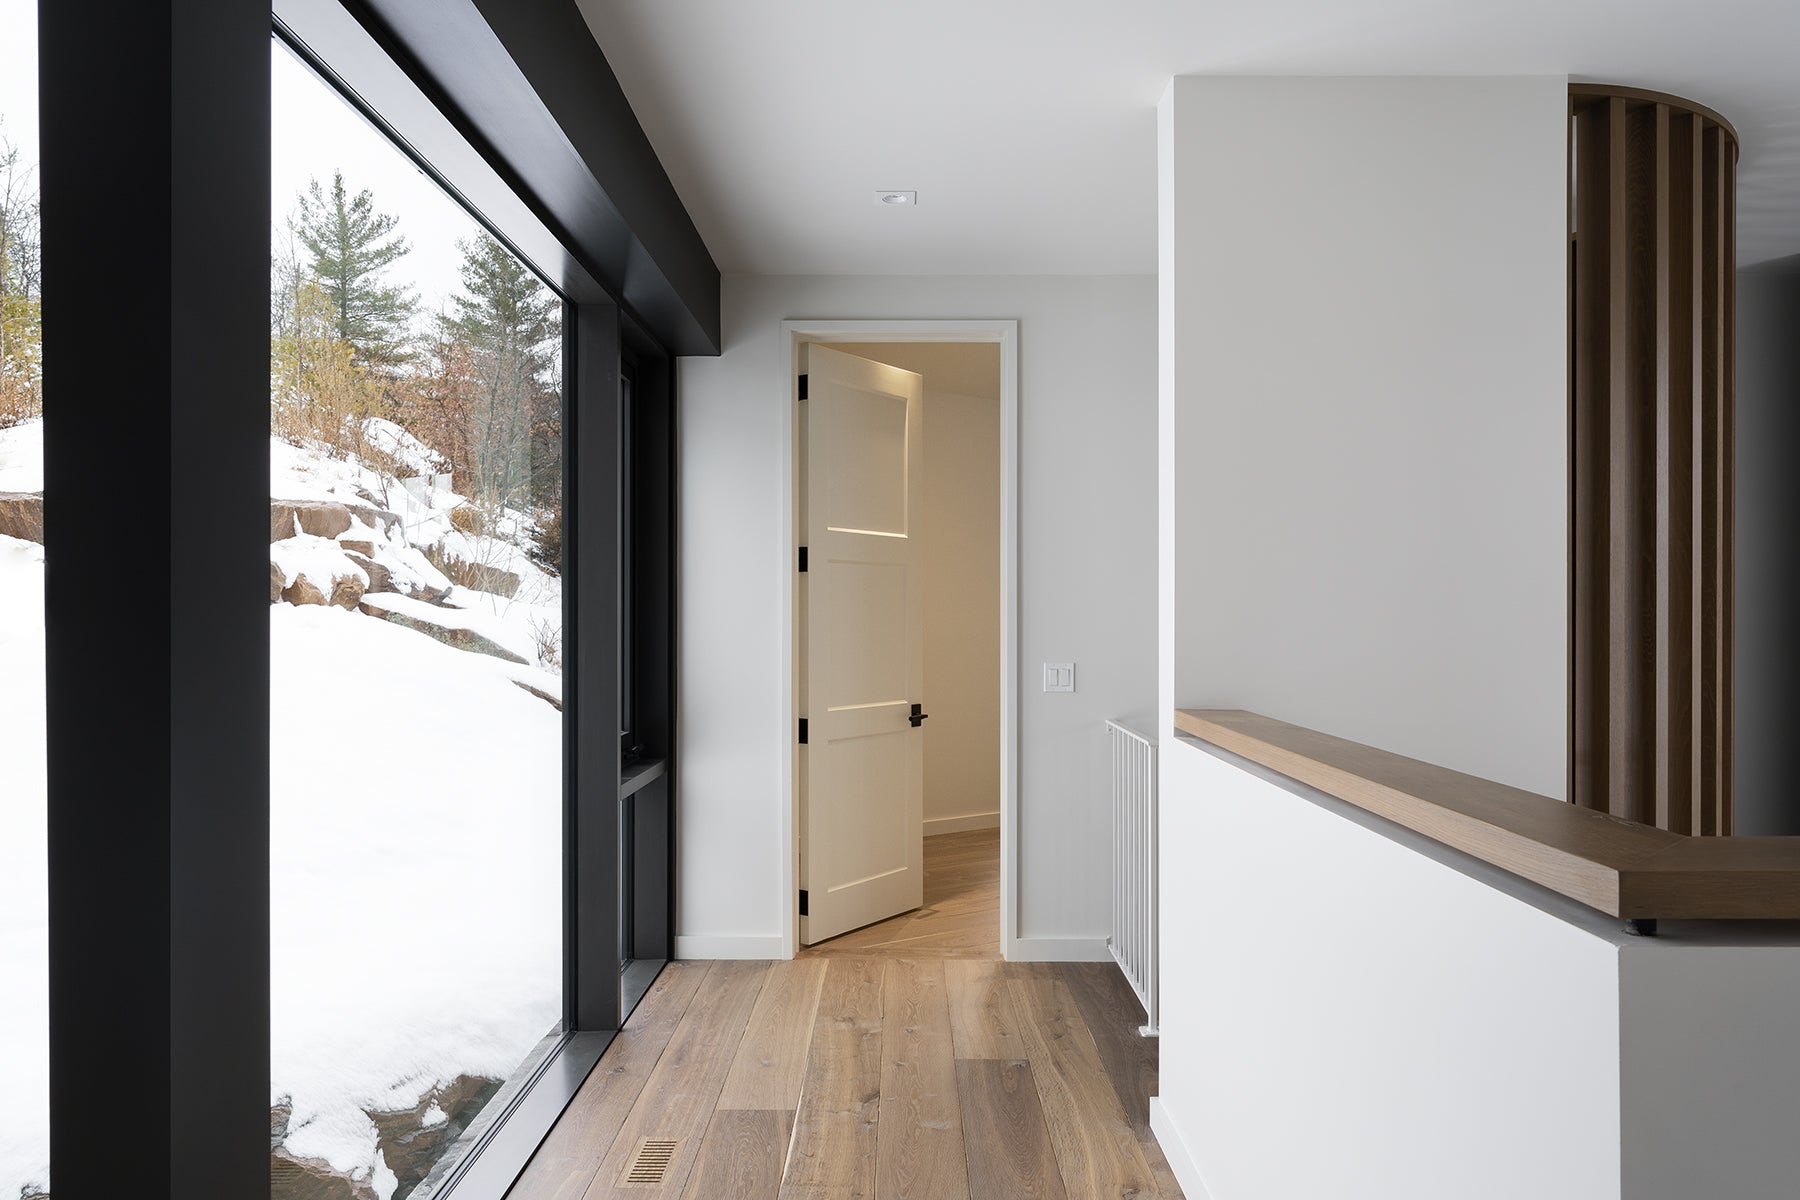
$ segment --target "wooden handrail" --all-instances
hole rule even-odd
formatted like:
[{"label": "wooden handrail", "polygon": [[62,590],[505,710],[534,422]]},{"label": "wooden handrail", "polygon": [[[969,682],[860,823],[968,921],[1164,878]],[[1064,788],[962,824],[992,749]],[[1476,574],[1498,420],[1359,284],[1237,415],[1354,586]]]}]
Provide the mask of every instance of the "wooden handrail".
[{"label": "wooden handrail", "polygon": [[1623,919],[1800,919],[1800,837],[1687,837],[1240,710],[1177,710],[1175,729],[1593,908]]}]

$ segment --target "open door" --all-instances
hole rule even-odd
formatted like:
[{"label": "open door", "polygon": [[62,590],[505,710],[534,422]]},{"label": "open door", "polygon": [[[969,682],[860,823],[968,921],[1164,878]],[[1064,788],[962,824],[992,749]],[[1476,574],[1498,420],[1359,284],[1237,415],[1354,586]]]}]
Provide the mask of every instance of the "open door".
[{"label": "open door", "polygon": [[920,906],[923,901],[923,632],[920,545],[922,377],[814,344],[808,347],[801,417],[801,498],[807,573],[801,575],[798,696],[807,734],[797,762],[802,817],[800,942],[811,944]]}]

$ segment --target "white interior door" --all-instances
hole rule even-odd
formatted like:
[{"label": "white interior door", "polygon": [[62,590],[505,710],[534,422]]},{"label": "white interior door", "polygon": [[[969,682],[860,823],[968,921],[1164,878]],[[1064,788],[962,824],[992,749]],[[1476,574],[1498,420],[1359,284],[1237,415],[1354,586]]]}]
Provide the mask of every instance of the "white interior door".
[{"label": "white interior door", "polygon": [[807,741],[797,752],[801,815],[800,887],[806,893],[799,938],[807,945],[920,906],[923,901],[923,694],[922,556],[919,541],[922,469],[922,377],[814,344],[806,348],[806,398],[801,404],[801,507],[808,562],[800,584],[799,712],[807,719]]}]

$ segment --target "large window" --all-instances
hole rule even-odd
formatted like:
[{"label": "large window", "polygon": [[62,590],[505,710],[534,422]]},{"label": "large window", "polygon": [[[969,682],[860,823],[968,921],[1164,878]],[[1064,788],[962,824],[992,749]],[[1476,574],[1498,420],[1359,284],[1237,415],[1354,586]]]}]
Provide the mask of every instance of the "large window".
[{"label": "large window", "polygon": [[272,1175],[275,1200],[353,1184],[387,1200],[431,1194],[450,1170],[491,1100],[563,1018],[563,301],[279,42],[274,47],[270,481],[272,1044]]},{"label": "large window", "polygon": [[0,0],[0,1014],[0,1195],[8,1199],[45,1195],[49,1185],[45,640],[44,614],[43,445],[37,162],[37,63],[36,0]]}]

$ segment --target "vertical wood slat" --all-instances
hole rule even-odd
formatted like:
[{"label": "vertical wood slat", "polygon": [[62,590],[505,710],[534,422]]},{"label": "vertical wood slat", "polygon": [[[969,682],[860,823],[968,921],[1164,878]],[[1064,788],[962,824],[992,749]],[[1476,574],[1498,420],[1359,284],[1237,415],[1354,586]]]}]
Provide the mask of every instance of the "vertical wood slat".
[{"label": "vertical wood slat", "polygon": [[1719,529],[1718,493],[1719,489],[1718,424],[1722,361],[1722,272],[1723,214],[1714,199],[1724,159],[1722,133],[1716,129],[1707,129],[1703,149],[1703,177],[1705,181],[1702,316],[1706,332],[1703,347],[1703,377],[1706,390],[1701,422],[1702,458],[1700,521],[1700,559],[1703,578],[1697,649],[1700,669],[1698,755],[1700,761],[1699,782],[1702,801],[1696,833],[1718,833],[1716,813],[1709,801],[1716,793],[1718,783],[1716,754],[1720,696],[1717,680],[1718,587],[1714,574],[1717,568]]},{"label": "vertical wood slat", "polygon": [[1694,578],[1692,545],[1694,368],[1693,343],[1697,192],[1696,153],[1700,119],[1690,114],[1673,114],[1667,105],[1657,105],[1658,362],[1657,397],[1657,534],[1656,755],[1657,761],[1655,825],[1676,833],[1693,833],[1695,814],[1692,659],[1682,648],[1691,644]]},{"label": "vertical wood slat", "polygon": [[1730,832],[1731,509],[1733,212],[1736,136],[1714,114],[1657,94],[1577,85],[1571,89],[1571,611],[1570,801],[1686,835]]},{"label": "vertical wood slat", "polygon": [[1610,372],[1608,393],[1611,467],[1609,481],[1609,709],[1610,722],[1607,812],[1628,820],[1654,821],[1651,749],[1653,745],[1653,677],[1646,669],[1653,654],[1648,645],[1654,600],[1647,569],[1655,553],[1649,547],[1652,453],[1646,443],[1652,430],[1651,411],[1644,398],[1654,392],[1655,250],[1653,236],[1654,118],[1645,106],[1630,106],[1620,97],[1608,101],[1613,134],[1609,157]]},{"label": "vertical wood slat", "polygon": [[1720,445],[1721,474],[1721,532],[1718,571],[1720,590],[1719,613],[1719,686],[1722,699],[1718,737],[1719,775],[1719,833],[1730,834],[1733,828],[1734,800],[1733,780],[1734,748],[1732,701],[1734,694],[1735,614],[1735,328],[1736,197],[1735,147],[1731,158],[1721,162],[1720,210],[1724,215],[1724,245],[1721,253],[1724,339],[1721,349]]},{"label": "vertical wood slat", "polygon": [[1576,112],[1576,235],[1571,245],[1575,294],[1571,374],[1573,380],[1571,470],[1572,512],[1572,739],[1570,801],[1587,808],[1606,808],[1608,749],[1607,689],[1608,601],[1605,549],[1608,518],[1608,463],[1605,411],[1598,399],[1605,395],[1608,366],[1608,311],[1607,230],[1610,225],[1608,186],[1609,105],[1591,103]]},{"label": "vertical wood slat", "polygon": [[[1703,534],[1704,460],[1705,452],[1704,423],[1708,405],[1705,342],[1705,179],[1704,168],[1705,122],[1696,116],[1693,120],[1689,192],[1692,209],[1691,245],[1688,260],[1688,353],[1691,361],[1690,406],[1688,417],[1688,438],[1693,456],[1688,489],[1689,551],[1696,568],[1690,571],[1687,627],[1690,647],[1699,647],[1706,575],[1699,550]],[[1688,718],[1684,726],[1689,746],[1688,762],[1690,809],[1686,826],[1691,834],[1700,828],[1705,791],[1702,777],[1699,733],[1702,709],[1701,693],[1704,683],[1701,670],[1692,669],[1687,690]]]}]

